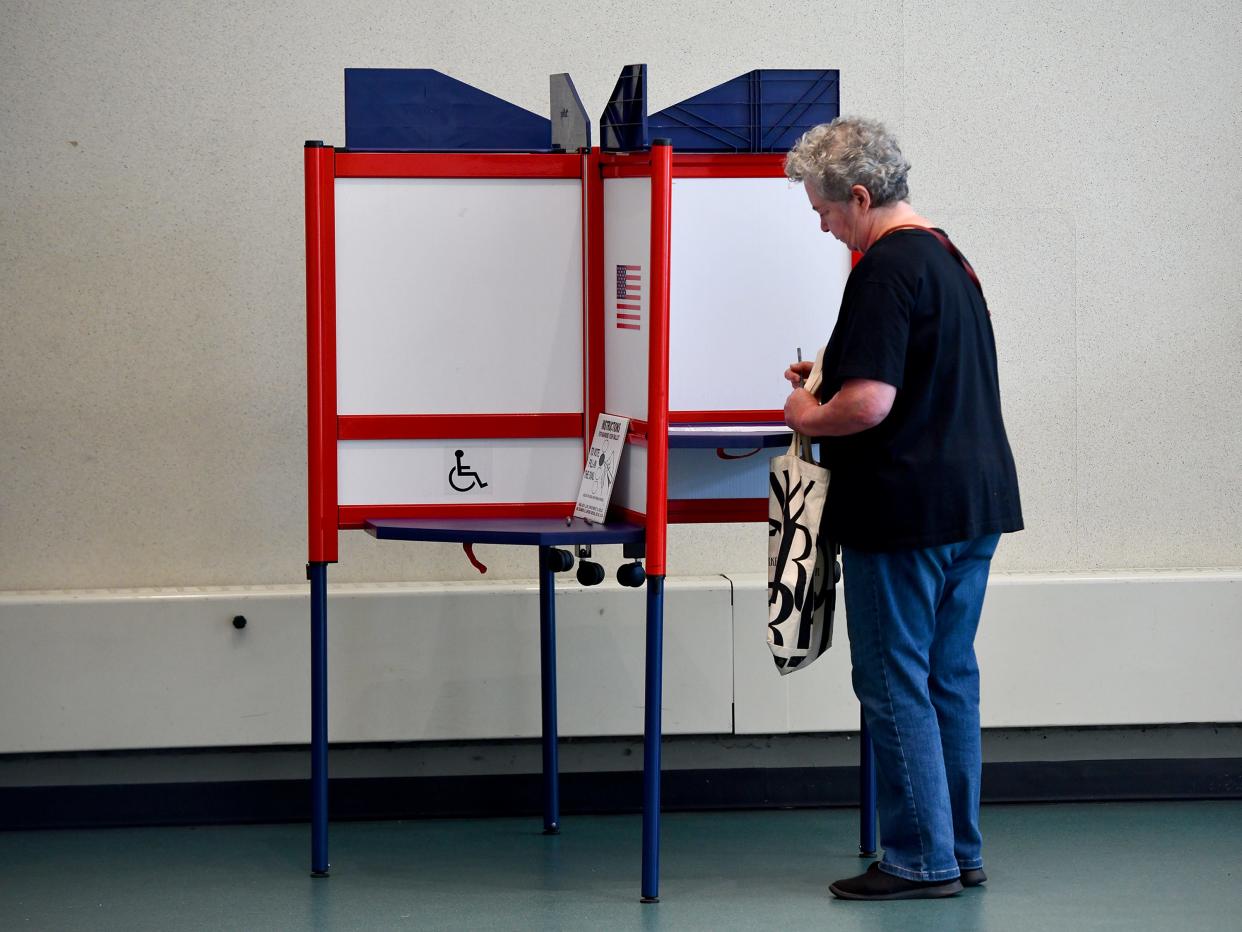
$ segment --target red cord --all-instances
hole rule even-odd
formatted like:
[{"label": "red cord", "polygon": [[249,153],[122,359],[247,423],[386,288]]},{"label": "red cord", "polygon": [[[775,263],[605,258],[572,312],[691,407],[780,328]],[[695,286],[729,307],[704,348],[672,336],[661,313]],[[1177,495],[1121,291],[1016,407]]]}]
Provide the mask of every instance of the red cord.
[{"label": "red cord", "polygon": [[468,559],[473,566],[482,574],[487,573],[487,567],[478,560],[474,553],[472,543],[464,543],[463,548]]}]

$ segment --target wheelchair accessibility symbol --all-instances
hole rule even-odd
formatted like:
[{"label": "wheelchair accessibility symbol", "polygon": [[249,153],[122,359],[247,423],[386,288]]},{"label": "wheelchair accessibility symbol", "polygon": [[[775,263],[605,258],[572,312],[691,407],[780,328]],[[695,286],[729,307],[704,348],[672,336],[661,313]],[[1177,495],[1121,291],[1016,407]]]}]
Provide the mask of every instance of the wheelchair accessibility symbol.
[{"label": "wheelchair accessibility symbol", "polygon": [[488,483],[484,481],[478,472],[463,463],[464,450],[459,449],[454,451],[456,463],[450,470],[448,474],[448,481],[452,489],[458,492],[468,492],[476,488],[481,489],[488,488]]}]

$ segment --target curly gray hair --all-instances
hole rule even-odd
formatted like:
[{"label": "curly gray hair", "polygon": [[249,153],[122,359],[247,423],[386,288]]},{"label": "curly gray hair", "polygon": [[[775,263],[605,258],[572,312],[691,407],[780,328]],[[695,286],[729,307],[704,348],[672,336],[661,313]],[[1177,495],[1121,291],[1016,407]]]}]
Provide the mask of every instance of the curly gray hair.
[{"label": "curly gray hair", "polygon": [[908,199],[907,175],[911,166],[902,153],[895,138],[879,122],[857,117],[840,117],[830,123],[817,125],[804,134],[786,155],[785,172],[790,181],[810,180],[821,196],[830,201],[844,201],[849,199],[851,186],[863,185],[870,193],[873,207]]}]

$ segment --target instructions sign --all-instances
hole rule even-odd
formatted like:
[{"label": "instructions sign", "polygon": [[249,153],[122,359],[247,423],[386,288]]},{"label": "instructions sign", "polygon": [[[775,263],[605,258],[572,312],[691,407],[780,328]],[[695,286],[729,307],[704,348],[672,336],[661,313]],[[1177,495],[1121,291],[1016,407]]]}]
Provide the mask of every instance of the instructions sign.
[{"label": "instructions sign", "polygon": [[607,512],[620,458],[624,449],[624,441],[630,419],[601,412],[597,422],[573,515],[595,523],[603,523]]}]

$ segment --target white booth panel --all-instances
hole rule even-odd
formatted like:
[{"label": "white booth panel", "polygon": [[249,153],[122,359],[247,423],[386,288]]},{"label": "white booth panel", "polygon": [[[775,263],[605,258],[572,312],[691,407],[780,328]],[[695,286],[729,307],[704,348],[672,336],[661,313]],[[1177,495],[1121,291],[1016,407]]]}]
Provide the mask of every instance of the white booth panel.
[{"label": "white booth panel", "polygon": [[[673,499],[707,499],[768,498],[770,464],[771,456],[784,451],[764,449],[739,459],[722,459],[714,448],[686,448],[669,450],[668,498]],[[729,451],[736,456],[742,456],[746,451]]]},{"label": "white booth panel", "polygon": [[613,490],[612,505],[645,514],[646,509],[647,447],[634,444],[626,444],[618,467],[618,471]]},{"label": "white booth panel", "polygon": [[339,414],[549,413],[583,410],[581,182],[573,179],[351,179],[336,180],[337,389]]},{"label": "white booth panel", "polygon": [[477,504],[519,502],[572,502],[576,499],[584,462],[583,442],[575,438],[545,439],[461,439],[341,441],[338,445],[338,500],[341,505],[376,504]]},{"label": "white booth panel", "polygon": [[603,186],[605,235],[604,242],[604,291],[605,409],[612,413],[643,420],[647,419],[647,390],[650,323],[650,179],[604,179]]},{"label": "white booth panel", "polygon": [[851,261],[848,249],[823,232],[802,188],[782,178],[673,179],[672,216],[670,340],[670,409],[675,411],[780,410],[789,391],[782,374],[801,346],[804,359],[814,359],[834,326]]}]

